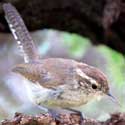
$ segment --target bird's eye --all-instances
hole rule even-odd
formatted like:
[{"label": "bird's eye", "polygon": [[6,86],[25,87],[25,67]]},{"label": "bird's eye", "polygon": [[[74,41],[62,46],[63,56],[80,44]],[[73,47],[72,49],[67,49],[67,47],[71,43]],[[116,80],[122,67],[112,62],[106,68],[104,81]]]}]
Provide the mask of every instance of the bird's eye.
[{"label": "bird's eye", "polygon": [[97,85],[96,84],[92,84],[92,88],[95,89],[97,89]]}]

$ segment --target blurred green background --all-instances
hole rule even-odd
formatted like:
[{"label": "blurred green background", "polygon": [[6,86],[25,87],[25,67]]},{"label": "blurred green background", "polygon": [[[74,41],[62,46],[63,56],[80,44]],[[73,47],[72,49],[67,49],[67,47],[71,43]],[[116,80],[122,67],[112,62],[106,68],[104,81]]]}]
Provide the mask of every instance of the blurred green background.
[{"label": "blurred green background", "polygon": [[[104,45],[97,45],[99,46],[92,45],[90,40],[84,37],[74,34],[52,30],[40,30],[33,33],[31,33],[36,45],[37,45],[38,49],[41,54],[41,58],[58,57],[75,59],[76,60],[84,62],[91,65],[99,68],[100,69],[107,75],[111,90],[110,90],[113,96],[114,95],[119,102],[120,102],[121,106],[111,101],[110,97],[105,96],[102,100],[98,102],[94,100],[86,105],[82,107],[80,107],[84,114],[88,117],[97,118],[95,119],[103,120],[107,119],[110,115],[110,113],[117,112],[124,112],[125,110],[125,56],[108,47]],[[23,62],[23,59],[11,34],[0,34],[0,118],[1,120],[7,118],[9,118],[13,116],[15,112],[21,112],[29,114],[34,114],[39,113],[41,112],[38,107],[37,107],[30,103],[29,99],[28,98],[25,86],[25,79],[19,75],[11,72],[12,67],[16,64]]]}]

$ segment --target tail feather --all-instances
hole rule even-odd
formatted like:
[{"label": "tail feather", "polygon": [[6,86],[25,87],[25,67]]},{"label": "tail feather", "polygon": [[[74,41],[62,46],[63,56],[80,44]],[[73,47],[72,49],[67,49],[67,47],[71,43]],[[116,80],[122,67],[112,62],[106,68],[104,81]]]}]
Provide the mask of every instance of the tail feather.
[{"label": "tail feather", "polygon": [[23,53],[24,57],[24,62],[27,63],[34,61],[40,60],[39,59],[39,53],[38,55],[37,50],[34,44],[33,40],[28,31],[27,28],[24,23],[23,20],[18,12],[15,7],[10,4],[11,3],[7,3],[3,5],[4,13],[5,11],[5,16],[11,31],[20,49]]}]

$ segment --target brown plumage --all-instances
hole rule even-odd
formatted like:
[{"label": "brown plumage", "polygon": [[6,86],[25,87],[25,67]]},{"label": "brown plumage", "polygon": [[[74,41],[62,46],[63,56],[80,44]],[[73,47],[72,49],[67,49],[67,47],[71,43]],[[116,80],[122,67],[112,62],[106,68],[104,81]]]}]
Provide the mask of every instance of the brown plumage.
[{"label": "brown plumage", "polygon": [[95,80],[99,84],[101,90],[101,87],[105,93],[108,93],[109,89],[107,80],[105,75],[98,69],[83,63],[78,62],[73,60],[68,59],[56,58],[48,58],[50,59],[45,59],[40,62],[36,62],[27,64],[27,63],[17,65],[17,66],[13,68],[13,71],[18,73],[22,75],[26,78],[30,80],[35,83],[37,83],[37,82],[41,85],[47,88],[55,88],[60,85],[62,85],[66,83],[68,84],[67,81],[70,80],[77,78],[77,76],[75,76],[76,70],[76,69],[80,69],[89,77]]}]

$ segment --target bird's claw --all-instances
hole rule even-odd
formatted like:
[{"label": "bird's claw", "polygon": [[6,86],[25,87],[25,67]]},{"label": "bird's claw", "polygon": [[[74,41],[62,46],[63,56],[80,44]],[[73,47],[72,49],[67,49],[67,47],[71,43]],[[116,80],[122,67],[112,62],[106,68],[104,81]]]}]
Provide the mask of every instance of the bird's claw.
[{"label": "bird's claw", "polygon": [[62,121],[59,114],[56,112],[52,110],[49,110],[49,112],[54,120],[58,121],[62,123]]}]

